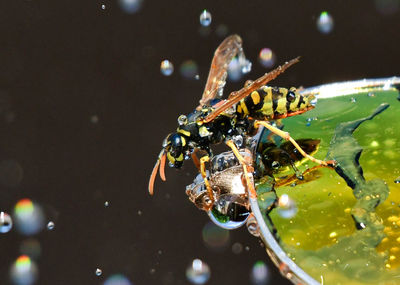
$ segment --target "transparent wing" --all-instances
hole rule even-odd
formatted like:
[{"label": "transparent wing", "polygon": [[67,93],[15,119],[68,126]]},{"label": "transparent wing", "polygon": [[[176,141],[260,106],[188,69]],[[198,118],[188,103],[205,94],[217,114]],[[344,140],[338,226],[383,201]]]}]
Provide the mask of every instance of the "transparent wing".
[{"label": "transparent wing", "polygon": [[232,59],[240,52],[242,52],[242,39],[237,35],[232,35],[228,37],[219,45],[214,54],[204,92],[197,108],[200,109],[204,105],[210,100],[215,98],[222,90],[226,82],[227,72],[228,66]]}]

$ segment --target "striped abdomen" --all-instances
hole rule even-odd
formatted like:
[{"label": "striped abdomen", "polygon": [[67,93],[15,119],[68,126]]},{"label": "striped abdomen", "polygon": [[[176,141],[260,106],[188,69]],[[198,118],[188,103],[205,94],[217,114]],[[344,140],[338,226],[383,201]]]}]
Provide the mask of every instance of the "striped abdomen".
[{"label": "striped abdomen", "polygon": [[236,111],[239,117],[243,118],[248,116],[260,120],[267,120],[278,119],[300,114],[313,108],[310,102],[313,98],[303,96],[298,93],[294,87],[289,89],[283,88],[265,86],[255,91],[254,91],[248,96],[239,102],[236,107]]}]

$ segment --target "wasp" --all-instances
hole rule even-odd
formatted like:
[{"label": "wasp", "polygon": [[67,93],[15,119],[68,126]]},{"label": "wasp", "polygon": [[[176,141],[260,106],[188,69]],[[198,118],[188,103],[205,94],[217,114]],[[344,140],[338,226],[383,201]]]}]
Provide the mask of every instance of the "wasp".
[{"label": "wasp", "polygon": [[[274,79],[288,68],[299,61],[298,57],[267,73],[254,81],[247,81],[243,88],[233,92],[224,101],[216,98],[221,94],[226,81],[228,64],[237,55],[243,52],[242,45],[242,39],[237,35],[231,35],[224,40],[215,51],[210,70],[202,97],[196,109],[188,115],[179,115],[178,120],[179,126],[175,132],[168,135],[163,141],[162,148],[149,180],[149,192],[153,195],[154,182],[158,171],[162,180],[166,181],[165,172],[165,164],[167,159],[171,167],[180,168],[185,160],[191,157],[198,168],[207,188],[208,202],[207,208],[211,208],[215,200],[214,194],[207,177],[205,164],[213,157],[211,147],[212,145],[224,142],[231,150],[240,163],[243,170],[246,183],[252,197],[257,197],[253,182],[247,178],[254,169],[240,153],[238,148],[245,139],[254,135],[260,127],[264,127],[273,133],[292,143],[301,155],[320,165],[327,165],[331,162],[319,160],[306,153],[289,134],[274,126],[269,122],[303,113],[315,107],[312,105],[313,95],[303,96],[294,87],[288,88],[269,87],[265,84]],[[200,151],[206,153],[199,158],[196,153]]]}]

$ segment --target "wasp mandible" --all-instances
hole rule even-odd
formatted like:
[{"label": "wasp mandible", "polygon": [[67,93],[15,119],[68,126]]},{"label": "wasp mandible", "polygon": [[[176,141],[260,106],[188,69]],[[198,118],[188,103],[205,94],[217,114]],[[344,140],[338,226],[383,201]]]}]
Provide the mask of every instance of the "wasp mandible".
[{"label": "wasp mandible", "polygon": [[[207,179],[205,163],[209,162],[212,155],[211,145],[223,142],[231,149],[243,167],[244,177],[248,177],[248,173],[253,172],[253,167],[247,163],[245,159],[239,152],[242,140],[253,135],[261,125],[273,133],[291,142],[302,155],[312,161],[321,165],[327,165],[332,162],[319,160],[306,153],[289,134],[270,124],[270,121],[284,118],[300,114],[314,108],[310,101],[315,98],[311,95],[303,96],[293,87],[289,89],[265,86],[268,82],[274,79],[295,63],[299,62],[299,57],[289,61],[254,81],[248,81],[243,88],[230,94],[226,100],[220,100],[216,98],[221,92],[226,80],[228,64],[238,53],[242,53],[242,39],[237,35],[231,35],[224,40],[215,51],[206,85],[198,107],[189,115],[179,115],[178,120],[179,126],[175,132],[168,135],[164,140],[162,148],[149,180],[149,193],[153,194],[154,180],[159,169],[161,179],[166,181],[164,169],[167,158],[171,167],[180,168],[185,160],[191,157],[198,168],[205,182],[209,198],[209,208],[215,201],[213,192]],[[246,178],[246,182],[252,196],[256,198],[256,192],[252,182]],[[195,153],[200,150],[206,153],[199,159]]]}]

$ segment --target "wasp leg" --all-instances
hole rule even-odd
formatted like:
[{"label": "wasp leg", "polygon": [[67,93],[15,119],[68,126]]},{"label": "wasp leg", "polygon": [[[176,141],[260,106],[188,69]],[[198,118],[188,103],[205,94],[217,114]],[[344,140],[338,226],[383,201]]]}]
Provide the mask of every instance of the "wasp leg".
[{"label": "wasp leg", "polygon": [[290,135],[288,132],[285,132],[269,124],[268,122],[264,121],[255,121],[254,126],[256,128],[258,128],[260,124],[272,132],[286,140],[291,142],[302,155],[312,161],[318,164],[325,166],[334,165],[335,161],[331,160],[329,161],[325,161],[317,159],[312,156],[307,154]]},{"label": "wasp leg", "polygon": [[250,179],[249,178],[249,171],[250,173],[254,171],[254,169],[239,152],[239,151],[233,141],[230,140],[225,143],[232,149],[232,150],[235,156],[239,161],[239,162],[242,166],[243,167],[244,177],[246,181],[247,188],[250,194],[251,199],[252,198],[257,198],[257,194],[254,185]]},{"label": "wasp leg", "polygon": [[191,157],[194,164],[196,168],[200,171],[200,161],[197,155],[197,149],[196,149],[191,153]]},{"label": "wasp leg", "polygon": [[210,159],[208,155],[207,155],[200,158],[200,172],[203,178],[208,194],[211,201],[211,205],[215,202],[214,197],[212,189],[207,177],[206,169],[205,164],[207,161],[208,163]]}]

